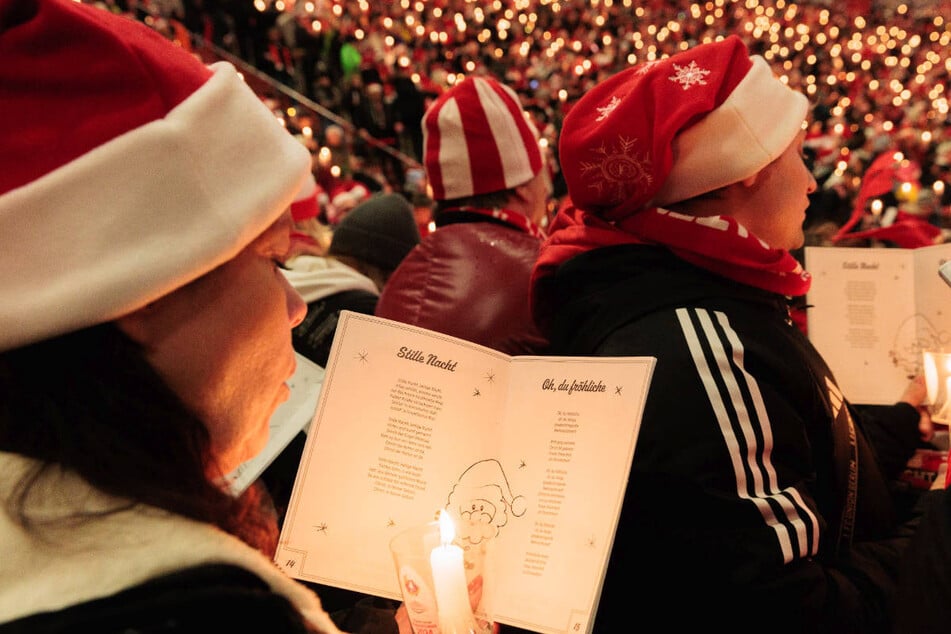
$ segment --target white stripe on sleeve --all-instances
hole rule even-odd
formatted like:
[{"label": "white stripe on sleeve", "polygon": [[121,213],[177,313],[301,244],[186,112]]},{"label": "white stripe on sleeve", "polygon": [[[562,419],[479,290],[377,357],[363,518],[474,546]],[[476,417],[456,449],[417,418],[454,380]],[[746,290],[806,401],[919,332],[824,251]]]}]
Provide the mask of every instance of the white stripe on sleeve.
[{"label": "white stripe on sleeve", "polygon": [[[769,418],[757,384],[745,369],[742,344],[723,313],[715,313],[719,326],[723,329],[728,345],[718,335],[709,311],[694,310],[702,330],[698,332],[689,316],[688,308],[676,310],[680,324],[730,455],[736,481],[737,496],[752,501],[769,527],[774,531],[785,562],[791,562],[795,556],[806,557],[818,551],[818,521],[793,487],[779,491],[775,469],[771,461],[773,441]],[[753,411],[747,409],[740,390],[740,381],[745,384],[751,395]],[[758,445],[756,430],[760,432],[764,444],[761,461],[757,461]],[[703,351],[703,342],[710,348],[715,364],[711,367]],[[771,499],[782,511],[785,520],[778,519],[767,499]],[[807,545],[806,521],[813,526],[812,543]],[[795,530],[799,547],[794,555],[790,529]],[[733,426],[730,419],[731,410],[735,415],[737,427]],[[725,387],[724,394],[717,385],[718,377]],[[747,481],[747,472],[752,474],[752,488]],[[737,433],[741,435],[746,449],[742,449]],[[732,349],[732,357],[727,353]]]}]

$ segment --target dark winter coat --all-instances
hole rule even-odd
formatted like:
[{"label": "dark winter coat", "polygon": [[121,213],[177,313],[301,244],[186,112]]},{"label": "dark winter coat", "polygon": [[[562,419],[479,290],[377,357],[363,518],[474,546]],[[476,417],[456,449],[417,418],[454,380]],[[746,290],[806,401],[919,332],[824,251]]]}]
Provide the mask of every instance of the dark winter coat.
[{"label": "dark winter coat", "polygon": [[271,591],[265,582],[252,573],[240,567],[228,565],[204,565],[171,573],[109,596],[69,606],[64,609],[35,614],[0,625],[0,634],[47,634],[71,632],[93,632],[100,634],[200,634],[208,632],[272,632],[276,634],[308,634],[314,631],[308,628],[300,614],[287,599]]},{"label": "dark winter coat", "polygon": [[[855,408],[843,398],[827,365],[800,330],[789,319],[786,298],[740,284],[692,266],[659,247],[628,245],[591,250],[566,262],[548,283],[559,291],[550,334],[553,354],[612,356],[653,356],[657,359],[594,631],[608,632],[613,622],[661,623],[672,632],[691,626],[726,626],[728,631],[875,633],[887,630],[888,600],[893,591],[900,554],[909,538],[897,535],[901,517],[893,502],[891,487],[918,442],[918,412],[909,404],[872,408]],[[849,530],[847,498],[855,498],[853,530]],[[849,490],[850,475],[855,477],[854,493]]]},{"label": "dark winter coat", "polygon": [[72,472],[49,466],[31,488],[30,511],[34,522],[20,523],[11,510],[21,494],[17,484],[36,473],[37,460],[0,450],[0,622],[1,634],[25,633],[34,634],[81,632],[138,634],[220,632],[272,632],[276,634],[341,633],[312,590],[283,573],[268,556],[213,526],[142,504],[136,504],[104,494]]}]

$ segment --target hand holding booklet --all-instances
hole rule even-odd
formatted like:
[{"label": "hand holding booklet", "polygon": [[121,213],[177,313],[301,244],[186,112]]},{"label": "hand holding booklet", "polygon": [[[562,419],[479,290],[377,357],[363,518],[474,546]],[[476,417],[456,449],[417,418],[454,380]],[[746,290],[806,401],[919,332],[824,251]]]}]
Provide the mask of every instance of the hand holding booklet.
[{"label": "hand holding booklet", "polygon": [[433,521],[440,509],[477,518],[464,527],[491,539],[491,556],[486,566],[483,602],[490,620],[544,633],[591,632],[640,426],[642,412],[655,362],[654,358],[511,356],[442,334],[367,315],[342,312],[274,561],[296,578],[399,600],[402,596],[389,543],[401,531]]}]

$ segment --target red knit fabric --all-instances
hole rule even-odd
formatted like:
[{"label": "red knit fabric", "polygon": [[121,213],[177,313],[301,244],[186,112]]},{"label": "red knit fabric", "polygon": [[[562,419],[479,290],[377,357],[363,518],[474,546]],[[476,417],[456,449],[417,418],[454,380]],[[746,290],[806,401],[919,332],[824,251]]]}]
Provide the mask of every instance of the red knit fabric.
[{"label": "red knit fabric", "polygon": [[674,162],[672,143],[675,137],[722,104],[752,66],[745,46],[738,37],[732,36],[723,41],[654,62],[649,62],[624,70],[598,84],[566,115],[559,143],[561,168],[574,204],[610,220],[621,218],[642,208],[652,200],[666,180]]},{"label": "red knit fabric", "polygon": [[[184,50],[170,47],[164,37],[144,25],[129,20],[129,27],[123,34],[113,31],[115,17],[102,9],[72,2],[44,2],[0,0],[0,12],[8,19],[24,20],[24,26],[9,29],[0,42],[0,101],[3,105],[0,129],[0,194],[31,182],[120,135],[164,116],[207,81],[212,73]],[[68,90],[69,108],[63,106],[63,96],[38,89],[35,77],[44,77],[44,85]],[[96,28],[77,28],[76,22],[101,25]]]},{"label": "red knit fabric", "polygon": [[537,130],[526,117],[516,94],[508,87],[489,77],[470,77],[441,95],[429,108],[423,118],[424,137],[424,163],[435,200],[446,200],[506,190],[525,183],[540,171],[543,165]]}]

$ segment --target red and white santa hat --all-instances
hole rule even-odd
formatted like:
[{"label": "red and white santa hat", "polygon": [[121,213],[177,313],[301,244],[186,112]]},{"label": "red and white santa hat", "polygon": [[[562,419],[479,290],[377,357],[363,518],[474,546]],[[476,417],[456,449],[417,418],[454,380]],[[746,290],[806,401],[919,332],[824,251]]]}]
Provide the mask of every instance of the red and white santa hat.
[{"label": "red and white santa hat", "polygon": [[536,128],[523,109],[515,91],[490,77],[470,76],[443,93],[427,110],[423,118],[424,146],[424,164],[435,200],[449,200],[481,194],[503,191],[526,183],[536,175],[544,165]]},{"label": "red and white santa hat", "polygon": [[579,208],[609,220],[618,220],[649,206],[674,203],[746,179],[780,156],[802,129],[809,105],[805,96],[793,90],[780,80],[761,56],[751,56],[739,36],[732,35],[724,39],[700,45],[667,58],[636,65],[603,81],[582,97],[565,117],[559,144],[560,162],[572,202]]},{"label": "red and white santa hat", "polygon": [[338,224],[348,212],[356,206],[370,197],[371,193],[366,185],[352,178],[345,178],[338,181],[331,189],[329,196],[331,207],[328,211],[329,221],[332,226]]},{"label": "red and white santa hat", "polygon": [[286,210],[305,181],[310,165],[309,152],[287,132],[229,64],[219,63],[210,68],[144,25],[91,5],[65,0],[0,0],[0,171],[0,350],[10,349],[119,317],[171,292],[232,258]]},{"label": "red and white santa hat", "polygon": [[304,185],[290,205],[293,221],[298,222],[317,217],[320,211],[320,207],[318,198],[318,194],[321,190],[316,181],[312,173],[310,173]]}]

